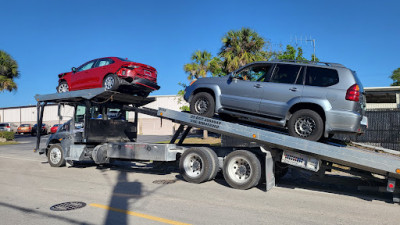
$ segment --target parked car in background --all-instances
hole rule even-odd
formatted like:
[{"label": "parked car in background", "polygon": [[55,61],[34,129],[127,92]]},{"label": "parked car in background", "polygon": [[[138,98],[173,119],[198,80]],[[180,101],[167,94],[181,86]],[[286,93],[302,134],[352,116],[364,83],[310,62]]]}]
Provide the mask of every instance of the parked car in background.
[{"label": "parked car in background", "polygon": [[332,63],[317,63],[308,61],[300,63],[291,61],[268,61],[251,63],[224,77],[200,78],[185,89],[184,99],[190,103],[190,111],[194,114],[211,117],[216,113],[224,120],[237,118],[253,122],[286,128],[291,136],[302,138],[315,141],[339,132],[354,133],[362,133],[367,125],[367,119],[364,115],[366,103],[364,95],[363,87],[355,72],[340,64]]},{"label": "parked car in background", "polygon": [[60,126],[63,124],[54,124],[50,129],[50,133],[56,133],[59,127]]},{"label": "parked car in background", "polygon": [[[47,125],[43,123],[42,126],[41,130],[41,134],[46,135],[48,132],[48,127]],[[32,128],[31,134],[32,136],[36,135],[37,129],[37,124],[35,124]]]},{"label": "parked car in background", "polygon": [[0,123],[0,131],[4,131],[15,132],[13,133],[17,132],[17,130],[18,126],[14,123],[4,122],[6,123]]},{"label": "parked car in background", "polygon": [[103,87],[107,90],[117,90],[136,94],[140,96],[147,97],[150,92],[157,90],[160,88],[157,84],[157,72],[155,68],[144,64],[133,62],[126,59],[115,57],[106,57],[104,58],[94,59],[76,68],[74,66],[71,72],[62,73],[58,75],[59,79],[59,84],[57,87],[57,93],[94,88],[99,88]]},{"label": "parked car in background", "polygon": [[32,125],[30,124],[22,124],[18,127],[17,132],[18,134],[22,134],[31,133],[32,129]]}]

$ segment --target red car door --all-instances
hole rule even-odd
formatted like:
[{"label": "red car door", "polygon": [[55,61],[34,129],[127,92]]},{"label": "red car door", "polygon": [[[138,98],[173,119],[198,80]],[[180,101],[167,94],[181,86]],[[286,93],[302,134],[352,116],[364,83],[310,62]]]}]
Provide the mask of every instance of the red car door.
[{"label": "red car door", "polygon": [[82,65],[76,69],[76,72],[71,75],[71,79],[70,90],[79,90],[84,89],[91,88],[93,81],[91,75],[91,71],[96,61],[97,60],[92,60]]},{"label": "red car door", "polygon": [[90,72],[89,76],[91,77],[91,81],[93,82],[92,88],[98,88],[103,86],[103,80],[106,75],[110,73],[115,73],[113,66],[114,61],[112,59],[106,58],[101,58],[103,59],[98,59],[94,66],[94,68],[90,70]]}]

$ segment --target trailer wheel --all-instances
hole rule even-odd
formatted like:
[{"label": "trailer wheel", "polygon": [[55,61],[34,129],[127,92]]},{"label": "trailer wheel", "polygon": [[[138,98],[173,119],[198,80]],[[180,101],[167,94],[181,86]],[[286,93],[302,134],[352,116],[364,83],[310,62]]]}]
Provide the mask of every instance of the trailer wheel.
[{"label": "trailer wheel", "polygon": [[202,116],[207,117],[213,117],[215,110],[215,103],[214,99],[211,94],[210,94],[206,92],[198,92],[193,98],[190,102],[190,112],[193,114]]},{"label": "trailer wheel", "polygon": [[60,144],[53,144],[48,151],[48,160],[49,164],[53,167],[60,167],[65,166],[65,160],[63,150]]},{"label": "trailer wheel", "polygon": [[243,190],[251,188],[255,186],[259,183],[261,176],[262,171],[261,170],[261,164],[259,160],[256,155],[248,151],[241,150],[237,150],[228,154],[224,161],[223,172],[224,177],[226,181],[230,186],[234,188]]},{"label": "trailer wheel", "polygon": [[180,172],[184,179],[189,182],[194,183],[201,183],[210,180],[214,174],[216,170],[213,158],[209,152],[206,148],[190,148],[183,153],[180,159],[179,166]]}]

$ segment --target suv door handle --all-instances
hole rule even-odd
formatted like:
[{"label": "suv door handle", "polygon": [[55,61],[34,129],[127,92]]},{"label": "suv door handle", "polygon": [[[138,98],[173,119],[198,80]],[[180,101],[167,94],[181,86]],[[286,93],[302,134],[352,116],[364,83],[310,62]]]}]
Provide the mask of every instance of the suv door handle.
[{"label": "suv door handle", "polygon": [[255,84],[254,87],[256,88],[260,88],[263,87],[259,84]]},{"label": "suv door handle", "polygon": [[293,92],[296,92],[297,90],[297,88],[295,87],[288,89]]}]

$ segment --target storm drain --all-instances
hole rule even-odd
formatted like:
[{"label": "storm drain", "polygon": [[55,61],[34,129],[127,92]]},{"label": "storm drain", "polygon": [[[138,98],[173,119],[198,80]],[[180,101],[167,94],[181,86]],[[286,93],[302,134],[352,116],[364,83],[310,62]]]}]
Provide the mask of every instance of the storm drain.
[{"label": "storm drain", "polygon": [[86,203],[82,202],[74,201],[76,202],[66,202],[54,205],[50,207],[50,210],[55,211],[66,211],[73,210],[85,207],[86,205]]},{"label": "storm drain", "polygon": [[171,184],[176,182],[176,180],[155,180],[151,183],[158,184]]}]

